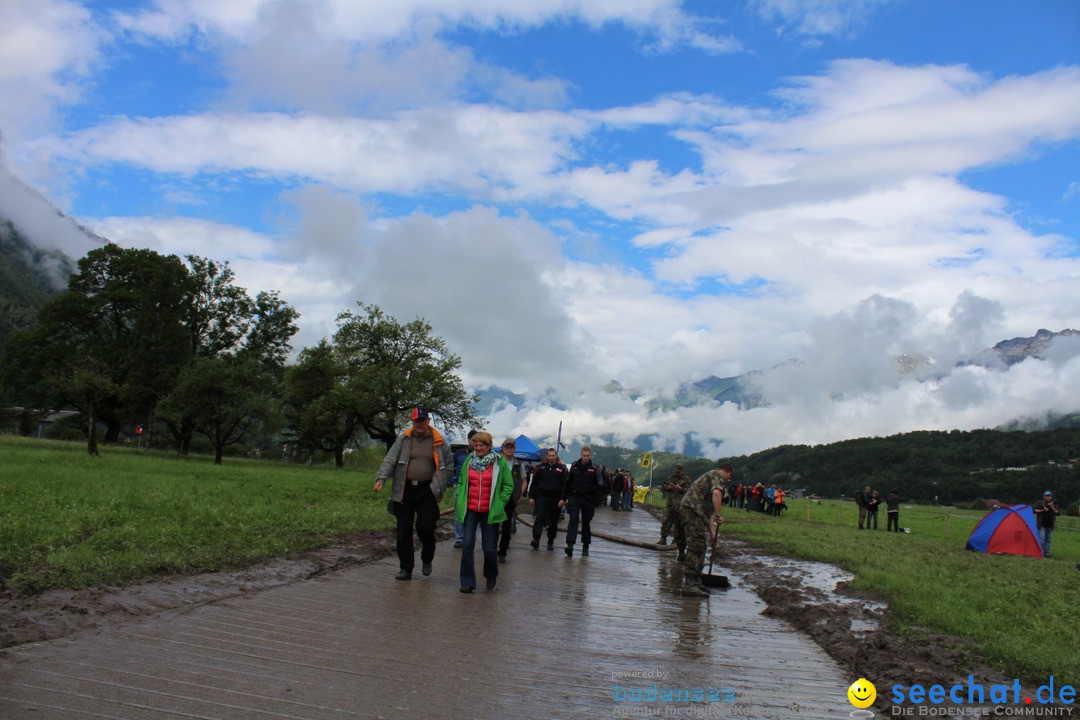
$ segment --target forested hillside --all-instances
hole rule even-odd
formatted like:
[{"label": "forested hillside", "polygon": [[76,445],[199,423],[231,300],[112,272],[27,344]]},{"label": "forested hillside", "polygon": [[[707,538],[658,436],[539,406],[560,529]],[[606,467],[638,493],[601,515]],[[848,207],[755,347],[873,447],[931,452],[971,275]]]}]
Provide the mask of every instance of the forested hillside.
[{"label": "forested hillside", "polygon": [[849,497],[866,484],[886,492],[895,488],[907,502],[968,503],[981,498],[994,498],[1008,503],[1036,501],[1045,489],[1052,489],[1064,506],[1080,498],[1080,463],[1069,462],[1080,457],[1080,429],[1063,427],[1053,430],[1032,432],[984,430],[965,432],[919,431],[881,438],[865,438],[818,446],[793,445],[781,446],[747,456],[728,458],[741,482],[775,483],[827,497]]},{"label": "forested hillside", "polygon": [[0,354],[9,335],[15,330],[33,325],[39,308],[51,297],[63,290],[63,280],[73,271],[73,263],[61,253],[34,249],[9,221],[0,219]]}]

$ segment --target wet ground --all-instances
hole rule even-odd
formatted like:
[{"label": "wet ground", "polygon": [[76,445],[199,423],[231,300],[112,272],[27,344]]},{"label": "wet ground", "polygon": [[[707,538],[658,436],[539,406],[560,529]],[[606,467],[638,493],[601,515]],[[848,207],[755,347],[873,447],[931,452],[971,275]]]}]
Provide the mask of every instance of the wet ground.
[{"label": "wet ground", "polygon": [[[19,718],[595,718],[670,717],[809,718],[849,717],[846,687],[859,676],[941,682],[955,672],[964,649],[951,642],[931,642],[922,647],[886,635],[888,609],[883,604],[841,592],[847,576],[831,566],[766,557],[736,543],[724,544],[724,572],[734,585],[706,600],[680,597],[681,570],[673,554],[597,537],[588,558],[564,556],[561,535],[555,551],[529,549],[530,529],[521,524],[494,592],[458,593],[459,551],[440,541],[432,577],[395,582],[396,562],[387,532],[359,536],[337,547],[235,573],[182,578],[125,589],[51,593],[32,599],[9,598],[0,607],[0,692],[0,718]],[[618,512],[599,507],[593,526],[606,537],[647,544],[657,540],[658,523],[646,511]]]}]

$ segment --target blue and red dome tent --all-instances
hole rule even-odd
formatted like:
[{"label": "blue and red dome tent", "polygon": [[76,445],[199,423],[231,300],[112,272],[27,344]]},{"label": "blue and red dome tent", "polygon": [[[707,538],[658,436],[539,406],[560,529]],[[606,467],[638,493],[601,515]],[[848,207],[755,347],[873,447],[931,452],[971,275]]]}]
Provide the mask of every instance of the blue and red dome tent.
[{"label": "blue and red dome tent", "polygon": [[986,515],[976,526],[971,533],[966,545],[967,549],[990,554],[1009,554],[1036,557],[1044,557],[1036,528],[1034,514],[1030,505],[1013,505],[996,508]]}]

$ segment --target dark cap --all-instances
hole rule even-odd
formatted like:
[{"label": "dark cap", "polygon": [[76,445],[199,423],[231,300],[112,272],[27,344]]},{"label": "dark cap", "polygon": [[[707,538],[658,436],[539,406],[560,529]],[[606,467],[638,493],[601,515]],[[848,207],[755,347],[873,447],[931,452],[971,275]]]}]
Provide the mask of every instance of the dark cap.
[{"label": "dark cap", "polygon": [[421,406],[416,406],[412,411],[411,416],[411,420],[415,421],[422,420],[429,420],[429,414],[427,409]]}]

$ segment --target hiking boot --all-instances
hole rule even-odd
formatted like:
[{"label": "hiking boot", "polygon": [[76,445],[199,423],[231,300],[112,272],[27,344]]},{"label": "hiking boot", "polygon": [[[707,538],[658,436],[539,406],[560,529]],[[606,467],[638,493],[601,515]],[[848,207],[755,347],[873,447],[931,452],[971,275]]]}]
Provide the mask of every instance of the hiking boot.
[{"label": "hiking boot", "polygon": [[411,580],[412,575],[412,571],[410,570],[401,569],[394,579],[401,580]]},{"label": "hiking boot", "polygon": [[534,550],[538,550],[539,548],[539,540],[534,539],[530,544],[530,545]]},{"label": "hiking boot", "polygon": [[501,553],[497,555],[499,564],[500,563],[504,563],[507,561],[507,557],[505,553]]},{"label": "hiking boot", "polygon": [[573,546],[569,545],[567,545],[564,551],[567,557],[572,557],[573,555]]},{"label": "hiking boot", "polygon": [[463,541],[461,540],[456,540],[453,547],[456,549],[461,549],[463,546]]},{"label": "hiking boot", "polygon": [[486,582],[486,589],[490,591],[496,587],[496,578],[489,578]]},{"label": "hiking boot", "polygon": [[422,574],[425,576],[430,576],[432,573],[432,562],[422,562]]},{"label": "hiking boot", "polygon": [[709,598],[709,593],[704,588],[703,586],[697,585],[686,585],[682,588],[681,595],[686,597]]},{"label": "hiking boot", "polygon": [[554,540],[549,540],[546,547],[548,551],[552,551],[554,548]]},{"label": "hiking boot", "polygon": [[584,557],[588,557],[589,555],[589,546],[584,544],[581,551],[581,555]]}]

